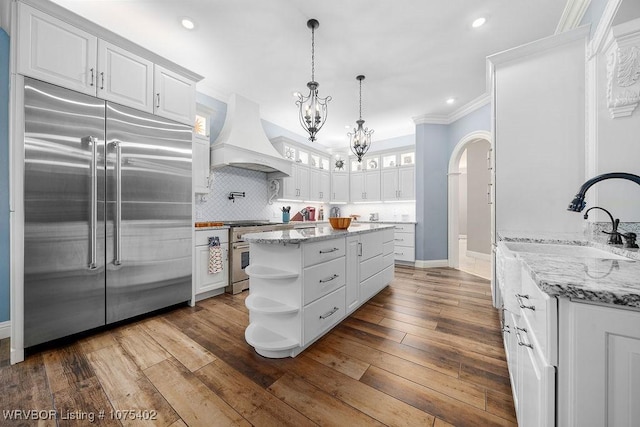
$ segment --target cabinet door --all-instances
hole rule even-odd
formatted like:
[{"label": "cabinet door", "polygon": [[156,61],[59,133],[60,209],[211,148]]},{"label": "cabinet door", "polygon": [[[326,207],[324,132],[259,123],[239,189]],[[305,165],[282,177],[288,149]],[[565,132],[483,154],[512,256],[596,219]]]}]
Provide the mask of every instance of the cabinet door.
[{"label": "cabinet door", "polygon": [[55,84],[67,88],[91,95],[96,95],[97,59],[97,38],[92,35],[28,6],[23,3],[18,3],[18,73]]},{"label": "cabinet door", "polygon": [[194,122],[195,112],[195,83],[188,79],[159,65],[155,65],[154,70],[154,113],[160,116],[182,123],[192,126]]},{"label": "cabinet door", "polygon": [[299,194],[298,198],[302,200],[310,200],[309,177],[309,168],[304,166],[299,166],[297,175]]},{"label": "cabinet door", "polygon": [[390,168],[382,171],[381,176],[382,200],[394,200],[398,198],[398,173],[397,168]]},{"label": "cabinet door", "polygon": [[98,60],[97,91],[98,97],[150,113],[153,113],[153,63],[103,40],[98,40]]},{"label": "cabinet door", "polygon": [[287,199],[296,199],[298,196],[297,179],[298,169],[297,165],[293,164],[292,167],[292,172],[290,176],[282,179],[282,198]]},{"label": "cabinet door", "polygon": [[545,427],[555,425],[555,368],[544,363],[539,353],[533,349],[523,345],[518,345],[518,383],[519,389],[518,394],[518,425],[524,427]]},{"label": "cabinet door", "polygon": [[365,199],[368,201],[381,201],[381,184],[380,171],[368,171],[364,173],[365,179],[365,188],[364,186]]},{"label": "cabinet door", "polygon": [[398,169],[398,198],[405,200],[415,200],[415,167],[402,167]]},{"label": "cabinet door", "polygon": [[331,201],[340,202],[349,202],[349,176],[347,173],[335,172],[331,176],[331,187],[332,191],[331,196]]},{"label": "cabinet door", "polygon": [[193,145],[193,168],[194,190],[195,193],[209,193],[208,183],[209,177],[209,153],[210,147],[208,141],[194,136]]},{"label": "cabinet door", "polygon": [[365,200],[364,189],[364,173],[359,172],[357,173],[352,173],[350,177],[350,198],[351,202],[361,201]]},{"label": "cabinet door", "polygon": [[349,314],[358,306],[359,298],[359,285],[360,281],[359,276],[359,236],[351,236],[346,239],[346,296],[347,314]]},{"label": "cabinet door", "polygon": [[330,196],[330,176],[329,172],[321,171],[320,174],[320,201],[325,202],[329,202]]},{"label": "cabinet door", "polygon": [[312,168],[309,171],[309,200],[316,201],[321,200],[320,195],[321,192],[320,187],[320,171],[316,169]]},{"label": "cabinet door", "polygon": [[213,274],[209,274],[208,268],[209,252],[209,246],[200,246],[196,248],[196,295],[205,292],[225,287],[228,283],[228,249],[223,248],[224,257],[223,268],[221,272]]}]

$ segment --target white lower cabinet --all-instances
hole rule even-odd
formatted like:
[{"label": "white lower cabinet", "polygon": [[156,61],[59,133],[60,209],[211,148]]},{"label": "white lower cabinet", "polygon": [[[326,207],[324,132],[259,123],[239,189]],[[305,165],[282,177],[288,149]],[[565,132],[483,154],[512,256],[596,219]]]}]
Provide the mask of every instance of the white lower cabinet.
[{"label": "white lower cabinet", "polygon": [[[385,241],[391,242],[392,229],[388,228],[342,237],[297,244],[251,243],[251,264],[245,269],[250,278],[250,293],[245,303],[249,310],[250,324],[245,331],[245,340],[256,349],[257,353],[270,358],[294,357],[301,352],[393,280],[394,275],[391,254],[384,254]],[[362,273],[367,276],[363,282]]]},{"label": "white lower cabinet", "polygon": [[412,263],[415,262],[415,224],[397,223],[395,225],[394,247],[395,261],[406,262]]},{"label": "white lower cabinet", "polygon": [[517,301],[517,313],[503,308],[503,338],[519,426],[615,427],[640,426],[640,310],[612,305],[595,304],[550,296],[539,289],[527,270],[521,268],[520,286],[505,283],[504,289],[514,295],[502,295],[504,301]]},{"label": "white lower cabinet", "polygon": [[621,309],[560,299],[560,357],[558,374],[559,390],[559,403],[558,425],[579,427],[602,426],[640,426],[640,311]]},{"label": "white lower cabinet", "polygon": [[[215,230],[195,230],[195,249],[194,253],[195,261],[195,299],[200,300],[215,295],[223,293],[224,289],[228,284],[229,271],[228,256],[228,229],[219,229]],[[222,271],[215,273],[209,273],[209,262],[210,252],[208,243],[210,238],[217,237],[220,241],[220,246],[222,251],[223,265]]]}]

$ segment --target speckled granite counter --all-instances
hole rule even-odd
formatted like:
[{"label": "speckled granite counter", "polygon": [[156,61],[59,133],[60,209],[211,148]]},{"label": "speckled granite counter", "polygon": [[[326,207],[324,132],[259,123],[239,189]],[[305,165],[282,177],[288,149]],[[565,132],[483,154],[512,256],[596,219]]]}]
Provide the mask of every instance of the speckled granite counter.
[{"label": "speckled granite counter", "polygon": [[595,258],[551,255],[523,252],[514,252],[518,258],[522,260],[525,269],[535,281],[538,287],[548,295],[596,302],[640,308],[640,253],[638,249],[627,249],[599,243],[589,242],[584,236],[576,234],[563,236],[519,235],[508,233],[500,233],[500,239],[506,241],[585,245],[591,246],[630,258],[629,260],[619,260]]},{"label": "speckled granite counter", "polygon": [[244,240],[251,243],[272,244],[295,244],[316,241],[326,240],[349,235],[365,233],[386,228],[392,229],[394,225],[388,224],[370,224],[358,223],[352,225],[346,230],[335,230],[329,225],[321,225],[311,228],[284,230],[270,232],[252,233],[243,235]]}]

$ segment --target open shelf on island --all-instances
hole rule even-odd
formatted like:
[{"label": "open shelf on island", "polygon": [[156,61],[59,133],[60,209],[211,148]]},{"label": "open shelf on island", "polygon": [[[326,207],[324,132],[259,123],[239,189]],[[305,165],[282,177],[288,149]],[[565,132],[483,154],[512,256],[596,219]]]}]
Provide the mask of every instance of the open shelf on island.
[{"label": "open shelf on island", "polygon": [[298,313],[299,308],[284,304],[259,295],[251,294],[246,298],[245,303],[246,306],[249,310],[261,313],[278,314],[283,314]]},{"label": "open shelf on island", "polygon": [[272,358],[279,358],[288,357],[291,350],[299,346],[299,343],[293,339],[285,337],[279,334],[257,324],[251,323],[245,331],[245,338],[248,344],[252,345],[258,353],[265,357]]},{"label": "open shelf on island", "polygon": [[246,274],[250,277],[258,278],[263,279],[270,279],[274,280],[279,279],[289,279],[298,277],[300,273],[296,272],[288,271],[267,266],[251,264],[245,268]]}]

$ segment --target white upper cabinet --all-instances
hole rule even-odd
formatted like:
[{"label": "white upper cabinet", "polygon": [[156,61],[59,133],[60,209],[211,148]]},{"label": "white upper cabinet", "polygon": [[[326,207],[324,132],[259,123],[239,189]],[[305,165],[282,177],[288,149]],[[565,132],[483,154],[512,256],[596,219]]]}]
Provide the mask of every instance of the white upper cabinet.
[{"label": "white upper cabinet", "polygon": [[192,124],[195,116],[195,83],[181,75],[158,65],[155,65],[154,88],[154,112],[158,115],[183,123]]},{"label": "white upper cabinet", "polygon": [[386,201],[395,200],[415,200],[415,151],[404,151],[399,152],[386,154],[382,156],[382,175],[381,179],[382,193],[382,199]]},{"label": "white upper cabinet", "polygon": [[98,72],[96,81],[97,95],[101,98],[144,111],[153,113],[153,63],[128,51],[103,40],[98,40]]},{"label": "white upper cabinet", "polygon": [[[133,108],[158,115],[184,124],[193,125],[195,114],[195,80],[200,77],[174,64],[177,71],[161,66],[157,62],[172,65],[162,58],[104,29],[96,27],[95,34],[89,33],[94,25],[80,17],[70,17],[68,12],[58,14],[70,23],[18,1],[17,72],[21,74]],[[121,46],[116,42],[121,42],[125,47]]]},{"label": "white upper cabinet", "polygon": [[345,202],[345,203],[349,201],[349,174],[346,172],[333,172],[331,175],[331,201],[334,202]]},{"label": "white upper cabinet", "polygon": [[19,12],[18,31],[18,73],[91,95],[96,95],[97,59],[97,37],[22,3],[18,3]]}]

